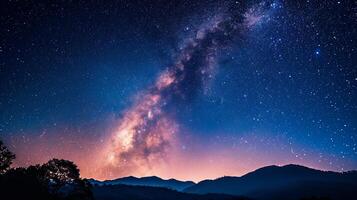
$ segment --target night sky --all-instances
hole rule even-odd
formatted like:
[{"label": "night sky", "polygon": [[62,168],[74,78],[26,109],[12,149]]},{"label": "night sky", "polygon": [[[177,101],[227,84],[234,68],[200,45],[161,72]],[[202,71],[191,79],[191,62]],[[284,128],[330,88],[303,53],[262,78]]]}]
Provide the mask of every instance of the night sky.
[{"label": "night sky", "polygon": [[17,156],[14,166],[25,166],[45,162],[54,157],[72,160],[79,166],[82,176],[100,179],[110,179],[130,175],[141,176],[156,175],[165,178],[175,178],[195,181],[227,175],[240,175],[267,165],[299,164],[323,170],[345,171],[357,168],[357,84],[356,25],[357,7],[354,1],[300,1],[204,1],[200,0],[86,1],[0,1],[0,137]]}]

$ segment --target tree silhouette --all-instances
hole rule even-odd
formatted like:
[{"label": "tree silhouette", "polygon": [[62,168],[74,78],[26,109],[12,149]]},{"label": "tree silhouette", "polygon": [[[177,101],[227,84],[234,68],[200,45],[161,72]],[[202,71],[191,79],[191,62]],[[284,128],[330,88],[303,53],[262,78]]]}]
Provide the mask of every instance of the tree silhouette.
[{"label": "tree silhouette", "polygon": [[76,165],[72,162],[67,160],[59,159],[52,159],[42,166],[42,167],[45,172],[45,177],[59,184],[67,183],[71,183],[75,181],[76,180],[80,179],[80,175],[79,170]]},{"label": "tree silhouette", "polygon": [[35,165],[25,168],[21,167],[17,168],[10,168],[15,155],[6,148],[0,140],[0,150],[1,161],[0,165],[1,169],[0,178],[0,200],[21,199],[35,199],[58,200],[92,200],[93,198],[90,184],[85,180],[81,179],[78,167],[71,161],[60,159],[53,159],[42,165]]},{"label": "tree silhouette", "polygon": [[4,174],[10,167],[12,163],[15,158],[15,154],[14,154],[10,151],[8,149],[3,143],[0,139],[0,174]]}]

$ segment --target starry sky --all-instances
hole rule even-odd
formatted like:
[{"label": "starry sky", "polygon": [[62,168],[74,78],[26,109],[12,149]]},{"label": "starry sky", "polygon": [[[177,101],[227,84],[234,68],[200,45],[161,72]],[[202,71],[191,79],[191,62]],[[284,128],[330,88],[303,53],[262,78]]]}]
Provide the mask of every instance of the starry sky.
[{"label": "starry sky", "polygon": [[0,138],[17,156],[14,166],[25,166],[45,162],[54,157],[72,160],[80,167],[82,177],[92,177],[102,180],[131,175],[140,176],[156,175],[162,177],[196,181],[228,175],[241,175],[257,168],[268,165],[299,164],[324,170],[344,171],[357,169],[357,107],[356,4],[352,1],[313,0],[283,1],[254,1],[171,0],[109,1],[2,1],[0,8]]}]

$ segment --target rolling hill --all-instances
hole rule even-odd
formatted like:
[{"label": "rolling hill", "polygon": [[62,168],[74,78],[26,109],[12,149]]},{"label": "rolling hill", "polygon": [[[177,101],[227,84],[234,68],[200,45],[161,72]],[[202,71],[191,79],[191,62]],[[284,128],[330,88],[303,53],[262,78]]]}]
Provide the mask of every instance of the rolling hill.
[{"label": "rolling hill", "polygon": [[120,184],[124,185],[141,186],[145,186],[160,187],[167,188],[179,191],[185,190],[184,189],[194,185],[195,183],[191,181],[180,181],[175,179],[171,179],[165,180],[155,176],[145,177],[139,178],[131,176],[127,177],[119,178],[114,180],[98,181],[93,179],[89,179],[92,184],[103,185],[115,185]]},{"label": "rolling hill", "polygon": [[330,199],[356,199],[357,195],[357,172],[355,171],[342,173],[321,171],[297,165],[287,165],[282,167],[276,166],[272,166],[264,167],[240,177],[224,177],[213,180],[205,180],[184,190],[184,192],[200,194],[213,193],[217,193],[246,196],[255,199],[299,199],[307,197],[327,197]]},{"label": "rolling hill", "polygon": [[178,199],[183,200],[217,200],[240,199],[269,200],[283,199],[290,200],[310,199],[351,200],[357,199],[357,171],[353,171],[341,173],[328,171],[323,171],[297,165],[287,165],[285,166],[269,166],[261,168],[240,177],[223,177],[213,180],[205,180],[196,184],[190,181],[180,181],[173,179],[165,180],[155,176],[139,178],[133,177],[126,177],[113,180],[104,181],[90,180],[93,186],[93,195],[99,200],[129,199],[134,200],[153,200],[170,199],[174,200]]},{"label": "rolling hill", "polygon": [[220,194],[193,194],[185,193],[165,188],[144,186],[136,186],[116,184],[114,185],[98,185],[93,187],[92,190],[95,199],[98,200],[248,200],[248,198],[239,197],[230,195]]}]

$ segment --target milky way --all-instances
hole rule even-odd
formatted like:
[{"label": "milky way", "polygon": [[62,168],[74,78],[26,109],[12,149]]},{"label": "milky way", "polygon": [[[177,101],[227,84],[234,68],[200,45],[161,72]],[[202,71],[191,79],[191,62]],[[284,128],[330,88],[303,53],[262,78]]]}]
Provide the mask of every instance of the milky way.
[{"label": "milky way", "polygon": [[197,181],[224,176],[239,176],[258,168],[269,165],[297,164],[323,170],[342,171],[357,169],[357,111],[356,26],[354,3],[350,1],[213,0],[120,0],[100,1],[49,1],[43,2],[5,1],[2,5],[0,52],[0,139],[17,155],[13,167],[22,167],[44,163],[53,158],[73,160],[80,169],[82,178],[113,179],[123,176],[156,176]]},{"label": "milky way", "polygon": [[209,90],[209,82],[213,79],[217,69],[217,54],[220,49],[228,45],[236,38],[242,37],[255,25],[267,18],[267,12],[264,8],[267,4],[261,4],[250,8],[245,12],[239,16],[217,15],[213,17],[199,28],[194,36],[187,39],[180,51],[175,62],[159,75],[153,86],[137,95],[135,103],[128,109],[124,113],[119,122],[117,130],[113,134],[106,155],[106,163],[103,167],[103,173],[119,176],[129,175],[134,173],[137,174],[145,175],[153,169],[166,162],[166,158],[172,148],[176,146],[179,129],[178,125],[167,112],[165,108],[175,100],[187,98],[195,92],[195,89]]}]

